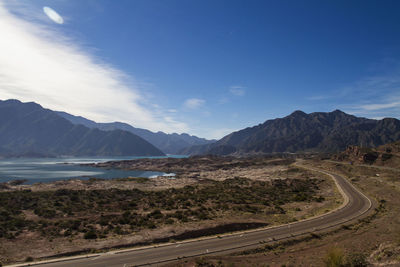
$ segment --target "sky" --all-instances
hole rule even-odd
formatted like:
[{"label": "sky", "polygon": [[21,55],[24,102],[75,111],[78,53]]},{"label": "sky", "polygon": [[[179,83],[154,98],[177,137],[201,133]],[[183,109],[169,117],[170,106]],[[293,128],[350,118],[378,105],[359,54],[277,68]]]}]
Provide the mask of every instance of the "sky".
[{"label": "sky", "polygon": [[400,1],[364,0],[360,1],[232,0],[50,0],[0,0],[0,99],[18,99],[24,102],[34,101],[46,108],[63,111],[100,122],[122,121],[138,127],[156,131],[187,133],[201,137],[218,139],[233,131],[256,125],[270,119],[286,116],[296,110],[309,112],[341,110],[353,115],[377,119],[388,117],[400,118]]}]

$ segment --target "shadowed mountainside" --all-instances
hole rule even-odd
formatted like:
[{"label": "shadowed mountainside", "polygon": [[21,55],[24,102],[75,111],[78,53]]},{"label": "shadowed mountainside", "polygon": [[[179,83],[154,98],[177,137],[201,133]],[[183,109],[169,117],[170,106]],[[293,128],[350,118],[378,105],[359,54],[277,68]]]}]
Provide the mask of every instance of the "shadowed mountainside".
[{"label": "shadowed mountainside", "polygon": [[165,133],[160,131],[154,132],[144,129],[134,127],[126,123],[119,122],[105,123],[97,123],[91,120],[89,120],[80,116],[75,116],[68,113],[62,112],[56,112],[60,115],[74,124],[80,124],[90,128],[97,128],[104,131],[110,131],[118,129],[128,131],[134,134],[139,136],[155,146],[161,150],[165,153],[170,154],[177,154],[182,151],[186,148],[197,145],[204,145],[213,143],[216,140],[209,140],[190,135],[185,133],[181,134],[174,133],[170,134]]},{"label": "shadowed mountainside", "polygon": [[9,157],[16,156],[29,156],[33,157],[42,156],[57,156],[61,155],[80,156],[160,156],[165,154],[140,137],[129,132],[120,130],[108,131],[102,131],[98,129],[91,129],[82,125],[75,125],[57,114],[56,112],[43,108],[39,105],[33,102],[23,103],[17,100],[0,101],[0,155]]},{"label": "shadowed mountainside", "polygon": [[231,133],[213,144],[204,146],[194,146],[180,152],[193,155],[198,154],[215,154],[219,155],[238,154],[267,153],[282,152],[335,152],[343,150],[349,145],[358,145],[374,147],[398,140],[400,139],[400,121],[393,118],[386,118],[382,120],[377,120],[362,118],[347,114],[339,110],[331,112],[316,112],[307,114],[301,111],[296,111],[288,116],[267,121],[262,124]]}]

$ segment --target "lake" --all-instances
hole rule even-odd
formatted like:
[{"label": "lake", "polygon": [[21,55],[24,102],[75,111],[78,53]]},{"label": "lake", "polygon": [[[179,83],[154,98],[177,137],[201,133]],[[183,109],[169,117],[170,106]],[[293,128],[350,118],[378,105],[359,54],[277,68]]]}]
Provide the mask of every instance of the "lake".
[{"label": "lake", "polygon": [[[0,159],[0,182],[6,182],[12,180],[18,180],[22,179],[27,180],[24,184],[31,184],[39,182],[50,182],[60,180],[79,178],[80,179],[86,180],[94,177],[106,179],[132,177],[139,177],[150,178],[158,176],[169,176],[169,174],[161,172],[145,171],[130,171],[115,169],[106,169],[79,165],[79,164],[90,163],[96,163],[109,161],[124,160],[143,158],[166,158],[164,157],[78,157],[73,158],[26,158]],[[172,155],[168,157],[186,157],[184,156]]]}]

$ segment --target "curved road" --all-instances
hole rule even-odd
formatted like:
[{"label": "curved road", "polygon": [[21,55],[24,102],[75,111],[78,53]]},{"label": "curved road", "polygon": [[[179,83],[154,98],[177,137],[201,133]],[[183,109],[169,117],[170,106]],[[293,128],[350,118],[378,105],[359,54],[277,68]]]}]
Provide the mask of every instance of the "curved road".
[{"label": "curved road", "polygon": [[[157,265],[163,263],[171,262],[184,257],[190,257],[209,254],[222,254],[256,247],[263,243],[267,243],[291,238],[314,232],[319,232],[345,223],[360,217],[368,212],[372,206],[371,200],[359,191],[343,177],[335,174],[313,169],[314,170],[330,175],[334,180],[344,198],[344,202],[341,207],[333,211],[323,215],[294,223],[261,229],[232,234],[225,235],[218,237],[211,237],[174,243],[118,251],[66,258],[61,261],[59,258],[56,262],[50,261],[39,263],[30,263],[33,265],[47,267],[64,267],[71,266],[84,267],[117,266],[121,267],[128,266],[142,266]],[[26,265],[14,265],[17,266],[28,266]]]}]

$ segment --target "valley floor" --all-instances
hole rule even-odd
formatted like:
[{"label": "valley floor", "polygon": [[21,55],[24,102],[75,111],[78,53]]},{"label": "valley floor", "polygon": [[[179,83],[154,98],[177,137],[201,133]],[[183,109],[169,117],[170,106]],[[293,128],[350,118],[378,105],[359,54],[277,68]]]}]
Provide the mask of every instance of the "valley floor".
[{"label": "valley floor", "polygon": [[198,237],[204,235],[214,235],[232,231],[291,222],[326,212],[340,205],[342,201],[339,193],[330,178],[320,173],[310,171],[293,165],[294,160],[275,158],[244,158],[194,157],[196,158],[178,159],[139,160],[98,164],[98,167],[150,170],[157,170],[176,173],[176,179],[161,177],[150,179],[126,178],[110,180],[92,179],[88,181],[75,180],[48,184],[22,185],[2,184],[0,194],[0,262],[7,263],[48,258],[53,256],[70,255],[145,244]]}]

